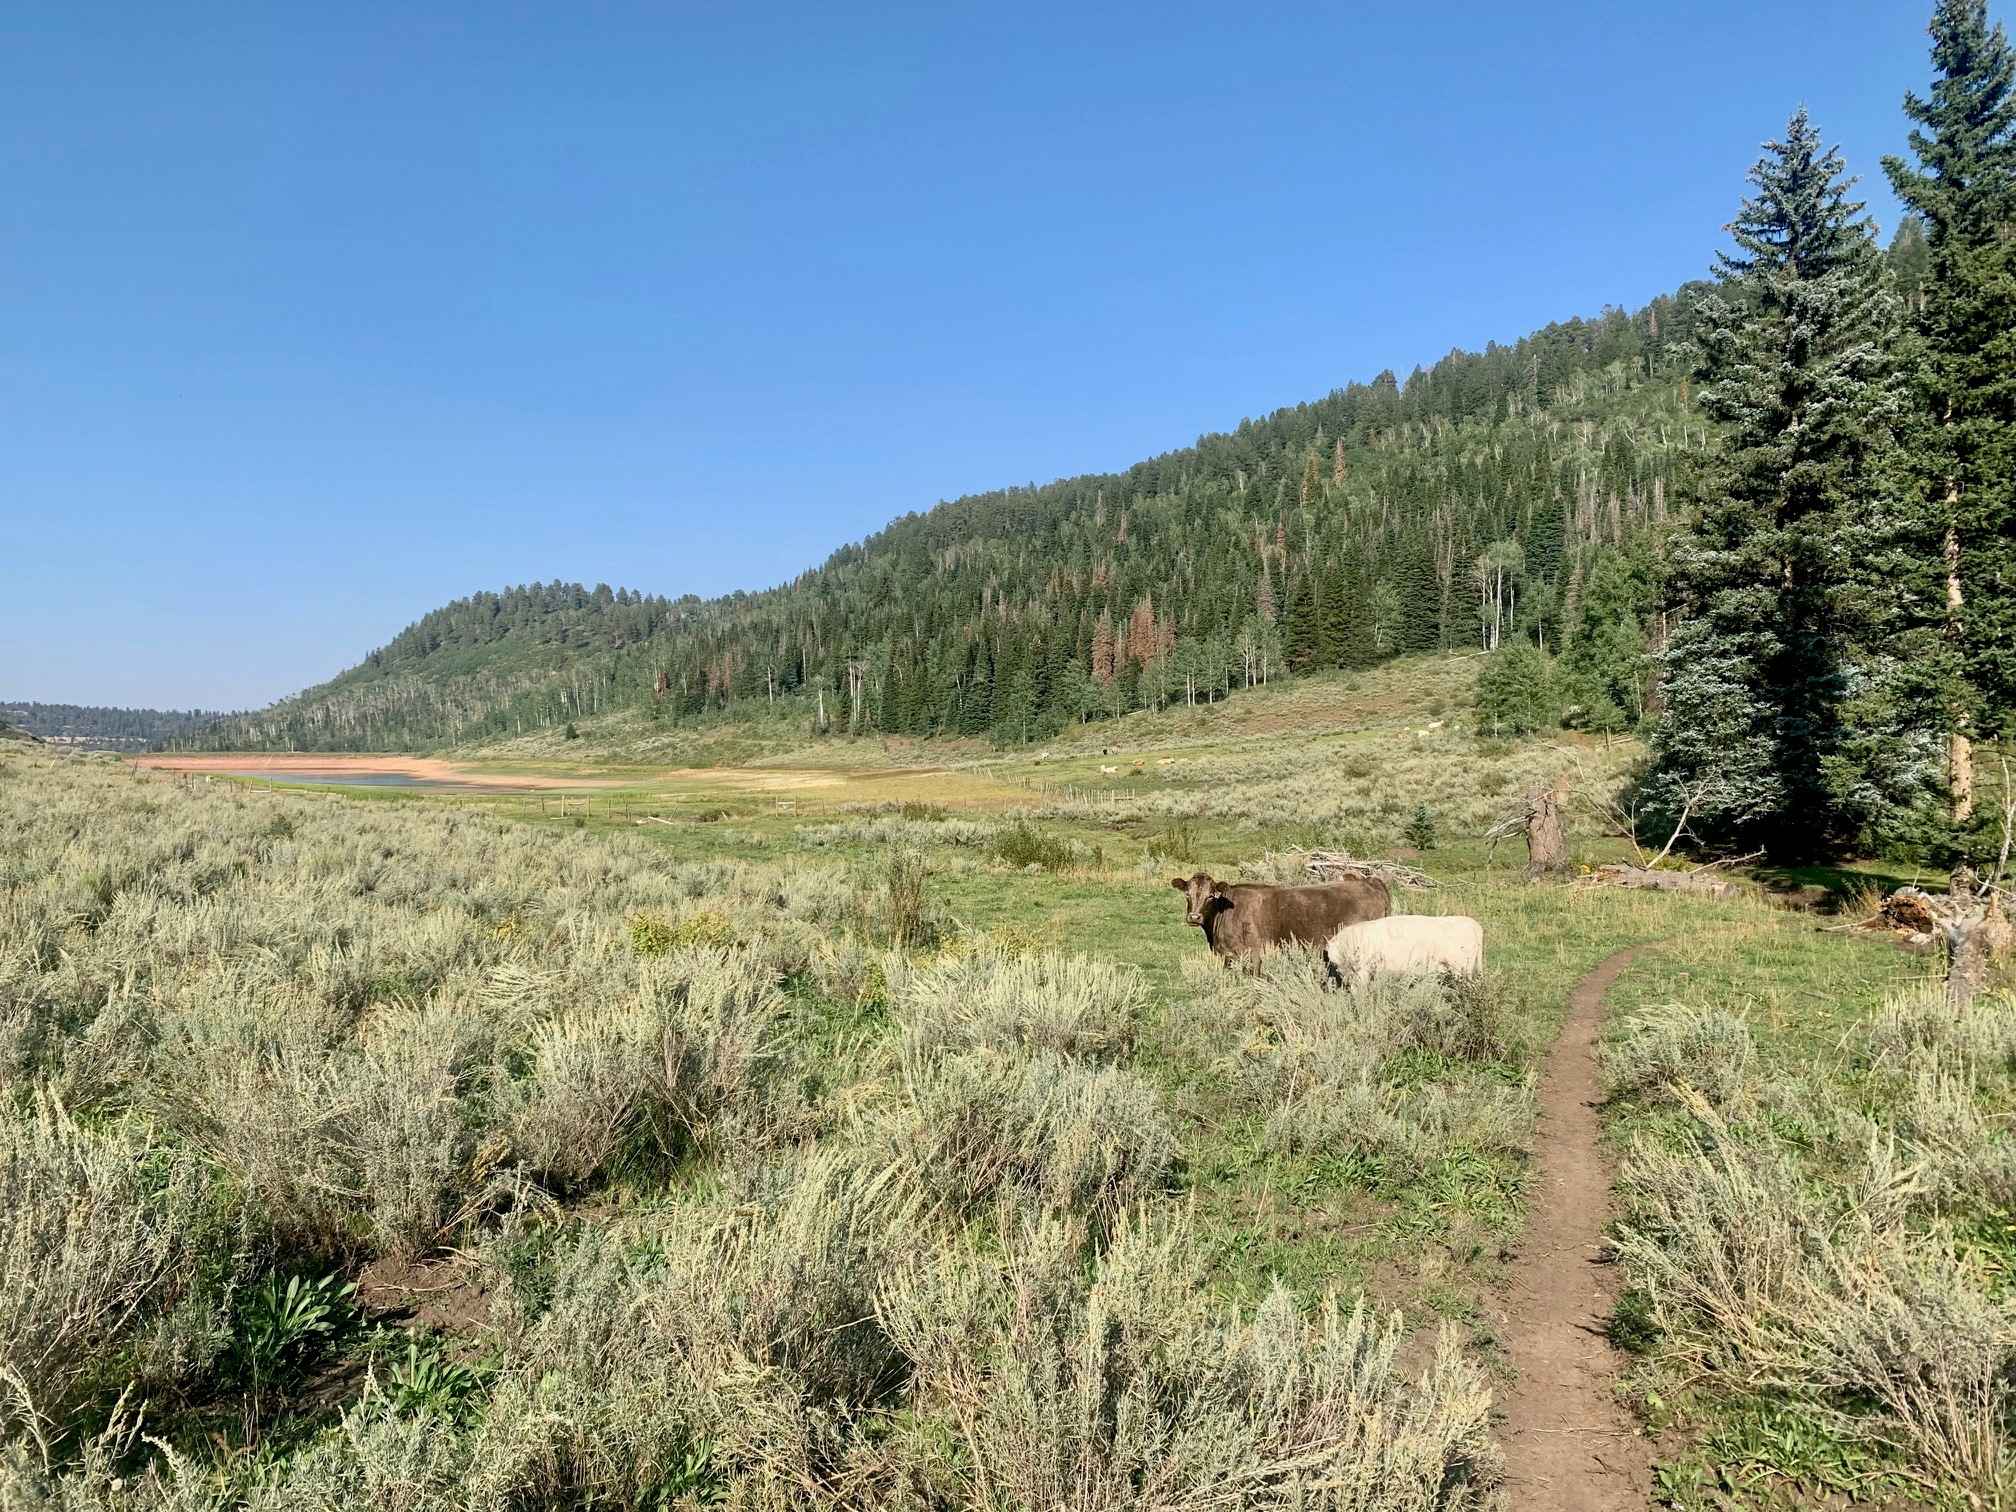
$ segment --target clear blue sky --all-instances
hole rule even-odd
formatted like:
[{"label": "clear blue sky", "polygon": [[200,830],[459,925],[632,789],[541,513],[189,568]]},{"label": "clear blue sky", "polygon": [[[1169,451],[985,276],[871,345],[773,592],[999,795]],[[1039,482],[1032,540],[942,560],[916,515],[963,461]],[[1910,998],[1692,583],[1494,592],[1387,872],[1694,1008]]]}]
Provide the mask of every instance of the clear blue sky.
[{"label": "clear blue sky", "polygon": [[1926,0],[1278,6],[502,3],[93,5],[89,0],[15,0],[0,29],[0,698],[215,707],[258,704],[334,673],[435,605],[473,590],[553,577],[702,595],[783,581],[898,514],[983,488],[1116,467],[1342,384],[1614,303],[1632,307],[1706,269],[1759,145],[1801,100],[1847,153],[1888,236],[1896,217],[1875,159],[1902,146],[1901,91],[1927,84]]}]

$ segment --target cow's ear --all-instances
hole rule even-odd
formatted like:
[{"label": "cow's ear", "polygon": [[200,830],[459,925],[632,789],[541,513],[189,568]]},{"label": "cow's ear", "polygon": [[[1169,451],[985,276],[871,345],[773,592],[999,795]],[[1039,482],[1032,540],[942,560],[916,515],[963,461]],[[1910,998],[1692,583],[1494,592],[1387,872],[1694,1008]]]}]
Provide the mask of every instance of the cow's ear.
[{"label": "cow's ear", "polygon": [[1212,888],[1211,897],[1229,907],[1233,906],[1232,900],[1227,893],[1223,884],[1214,883]]},{"label": "cow's ear", "polygon": [[1186,878],[1171,878],[1171,886],[1175,889],[1181,891],[1187,890],[1189,884]]}]

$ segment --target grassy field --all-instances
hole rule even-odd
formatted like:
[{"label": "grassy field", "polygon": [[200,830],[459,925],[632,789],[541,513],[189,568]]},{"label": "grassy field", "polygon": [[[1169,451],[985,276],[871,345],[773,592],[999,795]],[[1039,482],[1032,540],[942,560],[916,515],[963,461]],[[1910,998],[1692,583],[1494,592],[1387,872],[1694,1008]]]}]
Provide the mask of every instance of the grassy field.
[{"label": "grassy field", "polygon": [[[1466,664],[1451,661],[1094,728],[1040,751],[941,750],[900,768],[810,759],[692,774],[635,769],[622,787],[572,795],[356,794],[163,776],[21,749],[0,754],[0,1506],[1480,1508],[1504,1503],[1491,1401],[1507,1381],[1499,1300],[1524,1214],[1539,1067],[1574,981],[1619,946],[1644,947],[1612,993],[1606,1119],[1621,1173],[1613,1238],[1630,1287],[1612,1330],[1635,1360],[1623,1387],[1660,1447],[1659,1498],[1674,1505],[1991,1504],[2007,1493],[2016,1247],[2016,1009],[1999,1000],[1954,1024],[1923,986],[1936,966],[1746,888],[1722,901],[1523,882],[1519,855],[1478,838],[1524,785],[1571,770],[1586,790],[1617,779],[1629,747],[1480,741],[1462,720]],[[1218,970],[1167,885],[1172,873],[1291,877],[1298,846],[1389,852],[1412,850],[1436,884],[1395,906],[1483,919],[1491,968],[1482,981],[1327,991],[1313,960],[1286,954],[1258,977]],[[1573,844],[1592,865],[1627,849],[1585,813]],[[510,755],[558,772],[563,751]]]}]

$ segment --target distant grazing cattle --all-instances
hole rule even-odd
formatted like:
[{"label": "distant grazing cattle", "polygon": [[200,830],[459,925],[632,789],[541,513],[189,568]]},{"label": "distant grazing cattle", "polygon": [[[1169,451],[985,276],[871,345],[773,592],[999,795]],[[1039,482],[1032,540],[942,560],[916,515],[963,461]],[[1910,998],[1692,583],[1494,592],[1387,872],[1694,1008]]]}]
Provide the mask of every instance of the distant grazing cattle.
[{"label": "distant grazing cattle", "polygon": [[1350,924],[1338,930],[1325,947],[1326,958],[1341,981],[1363,987],[1378,973],[1417,974],[1447,971],[1465,975],[1483,969],[1483,929],[1476,919],[1464,916],[1395,915]]},{"label": "distant grazing cattle", "polygon": [[1101,765],[1099,769],[1102,774],[1113,775],[1117,775],[1120,769],[1117,765]]},{"label": "distant grazing cattle", "polygon": [[1385,917],[1391,908],[1388,886],[1373,878],[1349,878],[1321,885],[1289,886],[1247,883],[1223,884],[1202,871],[1189,878],[1171,878],[1172,887],[1186,894],[1189,922],[1201,928],[1212,951],[1226,960],[1255,958],[1271,948],[1291,942],[1320,947],[1346,925]]}]

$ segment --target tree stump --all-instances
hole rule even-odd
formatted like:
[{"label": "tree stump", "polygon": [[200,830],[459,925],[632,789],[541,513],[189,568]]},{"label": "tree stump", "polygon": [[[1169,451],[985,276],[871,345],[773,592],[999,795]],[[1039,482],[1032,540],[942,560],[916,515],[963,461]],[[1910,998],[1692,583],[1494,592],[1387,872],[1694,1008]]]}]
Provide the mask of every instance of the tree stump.
[{"label": "tree stump", "polygon": [[1562,811],[1562,793],[1557,789],[1537,789],[1529,795],[1526,837],[1529,852],[1528,879],[1534,880],[1563,873],[1567,867],[1566,839]]},{"label": "tree stump", "polygon": [[1950,950],[1946,986],[1948,1003],[1956,1013],[1962,1012],[1988,984],[1994,963],[2009,952],[2016,939],[2016,930],[2001,910],[1999,897],[1992,895],[1982,913],[1946,923],[1943,930]]}]

